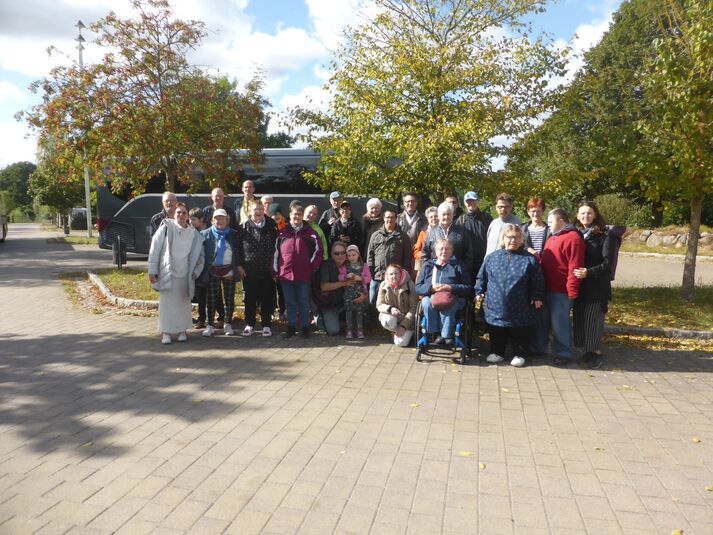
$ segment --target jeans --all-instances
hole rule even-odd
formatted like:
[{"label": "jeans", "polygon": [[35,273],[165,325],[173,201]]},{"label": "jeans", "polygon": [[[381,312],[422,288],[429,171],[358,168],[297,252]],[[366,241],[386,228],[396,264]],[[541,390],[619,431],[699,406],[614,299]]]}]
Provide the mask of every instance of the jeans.
[{"label": "jeans", "polygon": [[553,351],[555,355],[562,358],[571,359],[573,355],[572,353],[571,334],[570,311],[572,307],[572,302],[566,294],[557,292],[547,292],[546,296],[547,304],[550,314],[550,318],[554,341]]},{"label": "jeans", "polygon": [[280,283],[285,298],[287,319],[288,326],[295,327],[298,313],[299,313],[300,325],[303,329],[309,326],[310,312],[310,282],[281,280]]},{"label": "jeans", "polygon": [[339,334],[341,328],[339,318],[341,310],[336,307],[331,307],[329,308],[322,308],[317,311],[316,320],[318,327],[325,330],[330,335],[335,335]]},{"label": "jeans", "polygon": [[371,279],[369,286],[369,302],[374,308],[376,305],[377,300],[379,287],[382,281]]},{"label": "jeans", "polygon": [[422,303],[423,308],[426,319],[426,329],[427,333],[436,333],[440,331],[440,335],[444,338],[452,338],[455,329],[457,312],[462,309],[465,303],[465,299],[461,298],[457,298],[452,306],[447,310],[436,310],[432,307],[429,296],[423,298]]}]

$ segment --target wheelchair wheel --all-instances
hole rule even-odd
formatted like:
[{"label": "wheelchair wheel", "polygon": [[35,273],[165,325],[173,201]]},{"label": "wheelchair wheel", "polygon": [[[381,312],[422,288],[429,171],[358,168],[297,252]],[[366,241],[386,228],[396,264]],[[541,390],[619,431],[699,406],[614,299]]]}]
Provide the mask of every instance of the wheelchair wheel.
[{"label": "wheelchair wheel", "polygon": [[422,362],[422,348],[418,346],[416,354],[416,358],[417,362]]}]

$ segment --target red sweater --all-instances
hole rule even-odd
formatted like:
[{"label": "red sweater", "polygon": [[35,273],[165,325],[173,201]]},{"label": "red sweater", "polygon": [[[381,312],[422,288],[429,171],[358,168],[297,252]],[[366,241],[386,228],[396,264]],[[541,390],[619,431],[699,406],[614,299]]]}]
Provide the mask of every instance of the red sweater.
[{"label": "red sweater", "polygon": [[576,299],[578,295],[580,282],[573,274],[574,268],[585,267],[585,245],[582,236],[572,225],[568,224],[556,234],[552,234],[545,243],[541,258],[541,265],[544,273],[547,292],[566,293],[570,299]]}]

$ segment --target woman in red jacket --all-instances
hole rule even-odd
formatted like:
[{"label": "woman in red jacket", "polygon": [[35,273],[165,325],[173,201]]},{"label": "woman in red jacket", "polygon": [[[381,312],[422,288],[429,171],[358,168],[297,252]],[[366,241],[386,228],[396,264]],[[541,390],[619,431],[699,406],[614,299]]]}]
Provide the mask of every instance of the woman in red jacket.
[{"label": "woman in red jacket", "polygon": [[323,251],[321,237],[307,224],[303,223],[303,207],[297,203],[290,209],[290,222],[277,236],[276,247],[273,265],[273,270],[282,288],[286,303],[286,310],[288,326],[284,336],[290,338],[296,334],[296,325],[298,312],[303,337],[309,337],[310,291],[310,282],[313,274],[321,265],[323,258]]}]

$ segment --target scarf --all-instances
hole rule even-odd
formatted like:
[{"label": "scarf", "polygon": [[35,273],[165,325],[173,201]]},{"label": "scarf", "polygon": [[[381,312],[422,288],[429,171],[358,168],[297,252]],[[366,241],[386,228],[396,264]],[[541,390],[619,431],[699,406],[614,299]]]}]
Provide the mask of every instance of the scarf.
[{"label": "scarf", "polygon": [[226,243],[225,238],[233,232],[233,228],[227,227],[222,231],[218,229],[213,225],[210,230],[213,236],[217,241],[218,245],[216,251],[215,259],[214,264],[219,266],[223,264],[224,255],[226,248]]},{"label": "scarf", "polygon": [[586,227],[582,229],[583,237],[584,240],[588,240],[586,239],[592,234],[593,228],[591,226],[587,228]]}]

